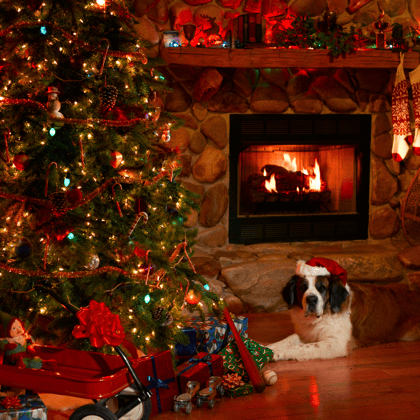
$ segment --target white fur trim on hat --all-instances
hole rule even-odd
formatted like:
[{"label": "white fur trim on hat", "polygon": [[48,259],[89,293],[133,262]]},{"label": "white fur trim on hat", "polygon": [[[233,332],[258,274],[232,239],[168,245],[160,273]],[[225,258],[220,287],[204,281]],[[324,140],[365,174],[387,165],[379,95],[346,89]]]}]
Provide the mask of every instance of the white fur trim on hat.
[{"label": "white fur trim on hat", "polygon": [[305,263],[305,261],[301,260],[297,262],[296,274],[302,276],[325,276],[330,275],[330,272],[324,267],[314,266],[310,266]]}]

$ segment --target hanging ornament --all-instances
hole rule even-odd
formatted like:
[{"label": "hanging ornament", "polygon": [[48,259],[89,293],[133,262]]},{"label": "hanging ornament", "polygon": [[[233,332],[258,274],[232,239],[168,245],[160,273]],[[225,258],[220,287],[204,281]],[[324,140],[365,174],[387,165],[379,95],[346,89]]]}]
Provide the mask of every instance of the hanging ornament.
[{"label": "hanging ornament", "polygon": [[163,130],[161,140],[166,143],[170,141],[171,140],[171,136],[170,131],[169,124],[165,124],[165,128]]},{"label": "hanging ornament", "polygon": [[119,166],[123,159],[123,155],[119,152],[117,151],[115,151],[111,153],[111,158],[110,163],[113,168],[117,168]]},{"label": "hanging ornament", "polygon": [[29,257],[32,253],[32,245],[27,238],[22,238],[19,242],[15,249],[16,255],[20,258],[25,258]]},{"label": "hanging ornament", "polygon": [[116,103],[118,94],[118,89],[114,86],[109,85],[105,85],[100,88],[99,91],[100,108],[101,112],[107,112],[113,109]]},{"label": "hanging ornament", "polygon": [[135,203],[135,210],[136,214],[139,214],[141,212],[147,212],[148,206],[146,202],[142,197],[137,197]]},{"label": "hanging ornament", "polygon": [[181,226],[184,222],[184,218],[179,214],[178,210],[170,207],[167,207],[167,211],[168,211],[170,215],[169,218],[170,224],[176,227],[177,226]]},{"label": "hanging ornament", "polygon": [[37,12],[35,11],[39,10],[43,3],[43,0],[27,0],[26,3],[27,6],[29,10],[33,11],[31,12]]},{"label": "hanging ornament", "polygon": [[9,129],[7,127],[4,131],[5,148],[6,156],[7,157],[3,157],[2,153],[0,151],[0,157],[5,163],[9,163],[10,161],[9,151],[8,146],[8,140],[10,139],[11,133]]},{"label": "hanging ornament", "polygon": [[141,274],[147,275],[147,273],[150,277],[155,271],[156,267],[153,263],[145,261],[140,264],[139,264],[138,268]]},{"label": "hanging ornament", "polygon": [[94,270],[98,268],[99,266],[100,260],[98,256],[99,255],[94,254],[92,255],[91,255],[89,263],[84,267],[89,270]]},{"label": "hanging ornament", "polygon": [[60,122],[56,121],[56,118],[64,118],[63,114],[59,112],[61,105],[60,101],[58,99],[58,94],[60,93],[57,87],[50,86],[52,87],[48,87],[47,96],[48,94],[47,110],[50,116],[55,119],[49,118],[47,119],[47,123],[51,125],[57,129],[61,128],[65,124]]},{"label": "hanging ornament", "polygon": [[63,192],[56,192],[49,195],[48,198],[52,206],[52,211],[54,215],[54,216],[59,217],[63,215],[67,212],[67,203],[66,194]]},{"label": "hanging ornament", "polygon": [[67,237],[70,239],[74,238],[74,236],[71,232],[75,229],[70,227],[64,218],[58,218],[60,219],[53,218],[51,221],[42,226],[42,231],[43,229],[44,234],[58,241],[60,241]]},{"label": "hanging ornament", "polygon": [[71,65],[74,70],[78,71],[82,70],[84,63],[84,58],[81,54],[78,48],[75,48],[72,52],[70,59]]},{"label": "hanging ornament", "polygon": [[65,195],[66,197],[67,202],[71,205],[75,205],[76,204],[81,200],[83,195],[82,194],[81,189],[76,187],[77,188],[72,188],[66,191]]},{"label": "hanging ornament", "polygon": [[29,157],[24,153],[19,153],[14,156],[13,163],[16,168],[17,169],[21,171],[26,170],[29,165]]},{"label": "hanging ornament", "polygon": [[187,303],[192,304],[190,305],[195,305],[199,303],[201,299],[201,294],[193,289],[190,289],[186,295],[185,299]]},{"label": "hanging ornament", "polygon": [[172,324],[173,320],[173,316],[161,306],[158,306],[152,310],[152,316],[154,320],[158,322],[162,326],[168,326]]}]

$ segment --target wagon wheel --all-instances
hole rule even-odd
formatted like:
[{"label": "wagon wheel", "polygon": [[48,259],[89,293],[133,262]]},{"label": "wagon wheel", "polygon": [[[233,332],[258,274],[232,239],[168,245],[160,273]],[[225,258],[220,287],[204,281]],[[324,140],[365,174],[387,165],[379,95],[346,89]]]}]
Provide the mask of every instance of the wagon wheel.
[{"label": "wagon wheel", "polygon": [[106,420],[117,420],[117,418],[114,413],[113,413],[108,409],[102,406],[94,404],[90,404],[79,407],[72,414],[69,420],[97,420],[101,419]]},{"label": "wagon wheel", "polygon": [[150,398],[143,402],[139,400],[139,404],[138,404],[126,414],[120,417],[116,416],[119,409],[127,405],[128,402],[133,400],[127,398],[123,396],[118,396],[110,398],[106,401],[106,408],[112,412],[118,420],[148,420],[151,414],[152,408],[152,404]]}]

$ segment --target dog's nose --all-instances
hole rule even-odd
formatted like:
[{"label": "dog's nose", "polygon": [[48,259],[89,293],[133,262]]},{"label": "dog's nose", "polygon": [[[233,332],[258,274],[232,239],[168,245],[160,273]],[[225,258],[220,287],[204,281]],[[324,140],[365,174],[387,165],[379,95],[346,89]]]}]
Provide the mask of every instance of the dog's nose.
[{"label": "dog's nose", "polygon": [[308,295],[306,298],[307,303],[311,305],[315,305],[317,303],[318,299],[318,297],[314,295]]}]

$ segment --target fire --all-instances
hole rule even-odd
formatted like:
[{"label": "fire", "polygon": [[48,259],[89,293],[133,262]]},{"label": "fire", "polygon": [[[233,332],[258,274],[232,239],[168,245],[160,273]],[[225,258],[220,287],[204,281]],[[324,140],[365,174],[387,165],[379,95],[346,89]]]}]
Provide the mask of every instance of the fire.
[{"label": "fire", "polygon": [[282,165],[284,168],[290,171],[294,172],[298,171],[297,170],[296,156],[292,161],[289,154],[288,153],[284,153],[283,155],[284,161]]},{"label": "fire", "polygon": [[270,178],[270,181],[265,180],[265,187],[269,192],[273,192],[278,193],[278,192],[276,189],[276,185],[275,174],[272,174]]},{"label": "fire", "polygon": [[311,177],[309,180],[309,182],[310,190],[321,191],[321,183],[320,168],[317,159],[315,159],[314,173],[315,177]]}]

